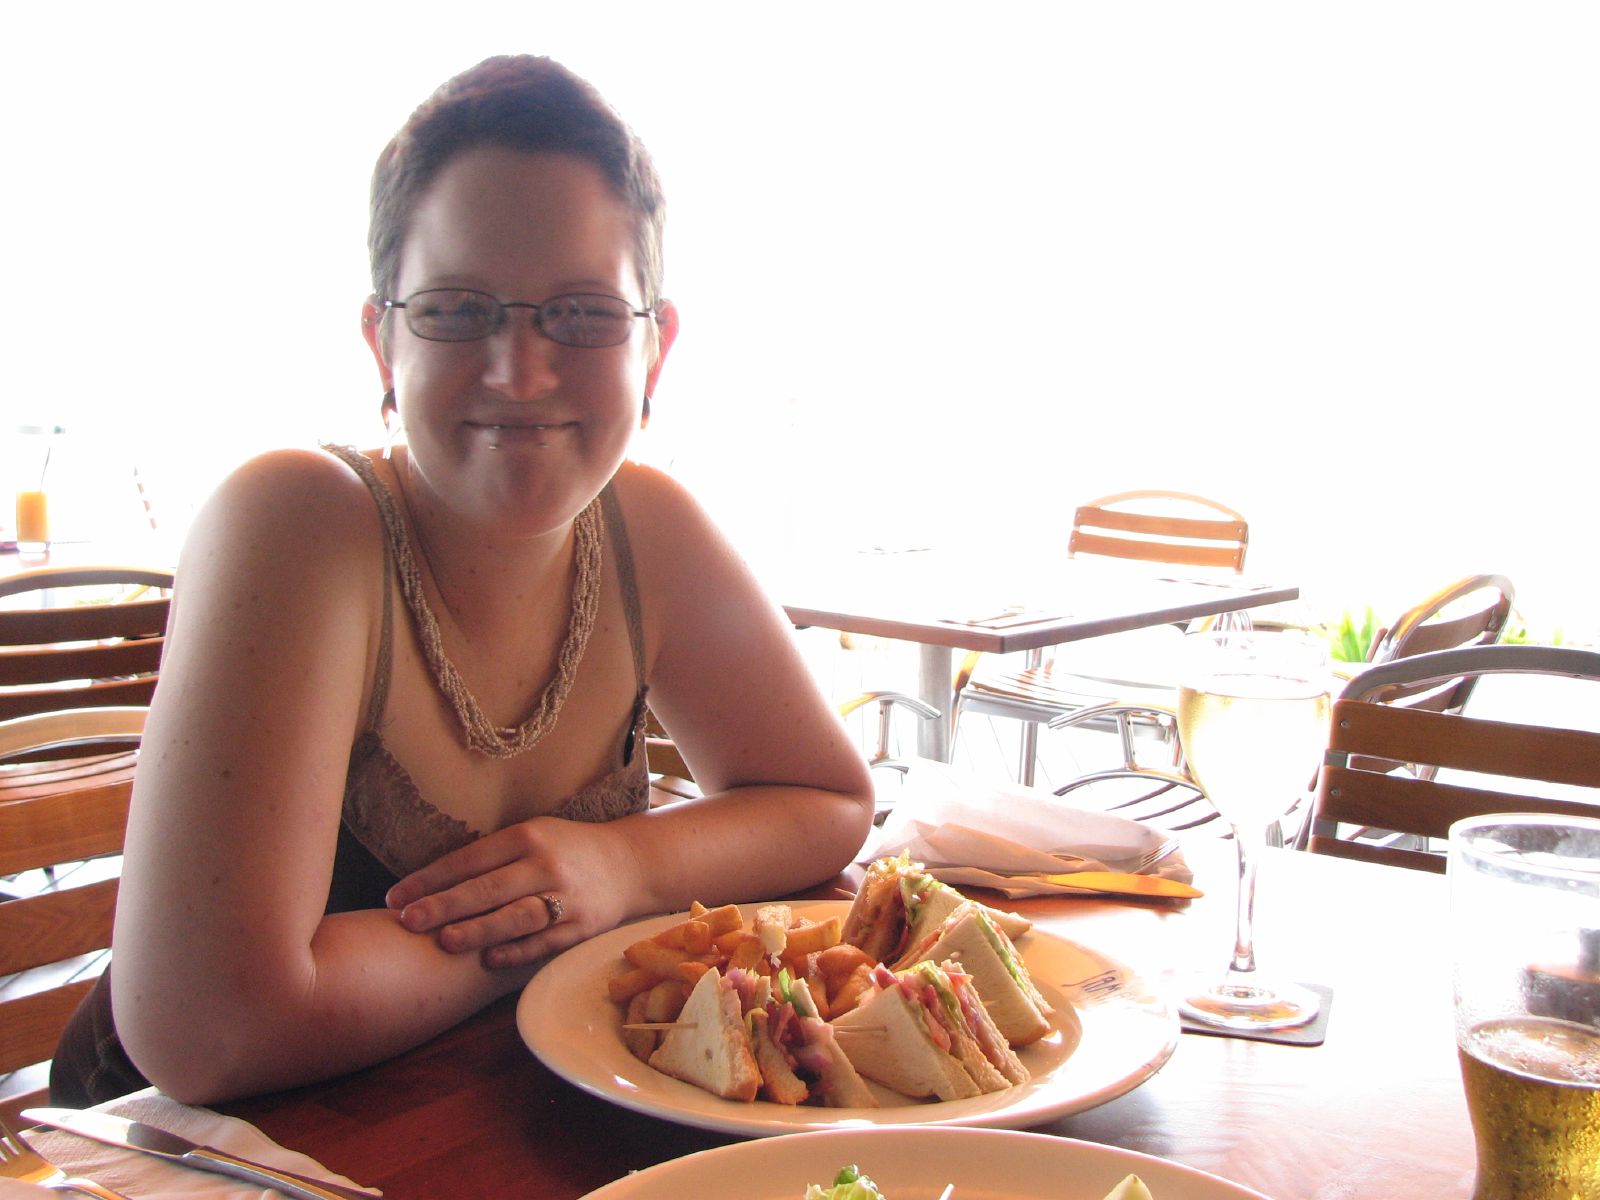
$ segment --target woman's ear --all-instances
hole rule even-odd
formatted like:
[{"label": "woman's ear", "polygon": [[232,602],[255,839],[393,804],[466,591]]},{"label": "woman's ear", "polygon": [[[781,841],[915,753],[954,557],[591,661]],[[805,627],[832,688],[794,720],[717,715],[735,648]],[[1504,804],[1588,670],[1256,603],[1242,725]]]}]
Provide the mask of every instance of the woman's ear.
[{"label": "woman's ear", "polygon": [[676,338],[679,328],[679,320],[676,307],[671,301],[663,300],[656,307],[656,344],[653,360],[648,369],[644,392],[646,396],[654,395],[658,378],[667,355]]},{"label": "woman's ear", "polygon": [[387,339],[384,318],[388,310],[381,307],[376,296],[369,296],[362,306],[361,325],[363,337],[372,353],[379,372],[381,385],[385,392],[392,391],[394,385],[389,362]]}]

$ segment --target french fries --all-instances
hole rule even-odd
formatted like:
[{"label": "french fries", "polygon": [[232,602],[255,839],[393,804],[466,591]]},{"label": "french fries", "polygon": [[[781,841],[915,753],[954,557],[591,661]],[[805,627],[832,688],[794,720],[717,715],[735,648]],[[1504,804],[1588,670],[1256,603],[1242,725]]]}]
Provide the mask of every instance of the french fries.
[{"label": "french fries", "polygon": [[629,945],[624,951],[624,957],[632,966],[653,972],[659,978],[665,979],[673,976],[678,965],[687,961],[692,957],[688,951],[665,946],[650,939],[645,939]]},{"label": "french fries", "polygon": [[[656,1047],[657,1041],[656,1031],[624,1029],[623,1033],[624,1041],[629,1051],[637,1057],[646,1060]],[[628,1001],[625,1022],[630,1025],[645,1022],[649,1019],[647,1015],[649,1005],[650,991],[639,991]]]},{"label": "french fries", "polygon": [[825,950],[839,944],[842,923],[839,917],[831,917],[822,922],[799,922],[789,927],[786,947],[783,952],[783,957],[796,960],[808,954]]},{"label": "french fries", "polygon": [[635,968],[611,978],[608,982],[608,994],[613,1001],[622,1005],[627,1005],[635,995],[648,991],[660,979],[653,972],[644,968]]},{"label": "french fries", "polygon": [[691,986],[681,981],[666,980],[653,986],[646,995],[643,1020],[647,1022],[670,1022],[677,1018],[687,999]]},{"label": "french fries", "polygon": [[873,966],[868,965],[857,966],[844,980],[837,991],[830,993],[831,1010],[836,1017],[856,1007],[864,996],[873,990]]},{"label": "french fries", "polygon": [[[794,977],[806,979],[823,1018],[847,1011],[859,997],[871,966],[862,950],[840,942],[842,922],[837,916],[816,922],[796,917],[786,905],[764,905],[747,928],[735,904],[710,909],[695,901],[686,919],[630,944],[622,951],[627,967],[607,980],[608,997],[624,1010],[626,1024],[669,1023],[676,1020],[695,982],[713,966],[724,973],[734,967],[770,977],[785,969]],[[647,1060],[663,1035],[657,1030],[640,1029],[623,1031],[630,1052]]]}]

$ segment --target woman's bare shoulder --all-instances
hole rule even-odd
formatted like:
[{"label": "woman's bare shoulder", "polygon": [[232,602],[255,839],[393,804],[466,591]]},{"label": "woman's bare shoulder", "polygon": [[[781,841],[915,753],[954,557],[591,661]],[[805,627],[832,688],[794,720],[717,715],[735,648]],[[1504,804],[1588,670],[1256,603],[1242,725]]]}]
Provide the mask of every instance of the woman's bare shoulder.
[{"label": "woman's bare shoulder", "polygon": [[381,518],[366,484],[346,465],[324,451],[287,449],[265,452],[242,463],[221,481],[197,514],[186,539],[179,571],[181,579],[204,563],[203,572],[230,587],[262,580],[292,578],[303,587],[318,581],[337,591],[340,576],[348,578],[354,571],[363,583],[368,573],[359,567],[377,563],[383,546]]},{"label": "woman's bare shoulder", "polygon": [[619,499],[647,615],[661,620],[667,628],[684,622],[699,627],[710,615],[709,598],[747,609],[767,603],[760,586],[740,551],[723,532],[714,518],[682,483],[657,469],[630,463],[616,476],[614,489]]},{"label": "woman's bare shoulder", "polygon": [[732,551],[712,516],[682,483],[658,468],[627,461],[613,479],[613,490],[619,501],[636,557],[671,562],[704,564],[706,559],[724,560]]},{"label": "woman's bare shoulder", "polygon": [[217,495],[226,501],[245,502],[268,500],[277,510],[292,514],[322,506],[341,508],[364,496],[366,508],[372,507],[370,493],[354,470],[332,454],[321,450],[286,448],[263,452],[245,461],[227,475],[217,489]]},{"label": "woman's bare shoulder", "polygon": [[705,516],[699,504],[686,487],[673,477],[658,468],[629,460],[625,461],[612,480],[612,486],[631,524],[638,523],[642,528],[658,523],[677,523],[686,519],[705,520]]},{"label": "woman's bare shoulder", "polygon": [[196,523],[196,533],[241,535],[270,541],[285,537],[303,540],[307,548],[334,549],[343,539],[365,537],[369,543],[378,515],[371,493],[351,468],[326,452],[301,449],[284,449],[265,452],[242,463],[223,479],[201,510]]}]

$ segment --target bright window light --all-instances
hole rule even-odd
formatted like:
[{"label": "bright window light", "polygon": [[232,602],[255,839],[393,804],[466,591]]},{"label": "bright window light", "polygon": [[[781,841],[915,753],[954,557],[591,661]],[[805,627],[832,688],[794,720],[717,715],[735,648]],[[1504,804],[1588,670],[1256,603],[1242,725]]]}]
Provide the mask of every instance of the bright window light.
[{"label": "bright window light", "polygon": [[970,545],[999,557],[1058,552],[1075,503],[1106,492],[1153,485],[1214,495],[1250,517],[1252,573],[1298,581],[1316,616],[1354,605],[1402,606],[1459,574],[1507,572],[1536,631],[1593,637],[1592,470],[1600,395],[1600,129],[1600,16],[1587,4],[1408,3],[647,5],[610,4],[160,5],[35,6],[11,20],[0,79],[8,129],[5,429],[49,422],[67,426],[54,476],[59,533],[101,530],[128,512],[135,464],[169,526],[180,526],[219,476],[256,449],[329,440],[377,445],[379,387],[359,336],[367,177],[380,146],[433,85],[492,52],[547,52],[596,82],[652,146],[669,191],[668,285],[685,323],[636,453],[685,479],[759,565],[823,547]]}]

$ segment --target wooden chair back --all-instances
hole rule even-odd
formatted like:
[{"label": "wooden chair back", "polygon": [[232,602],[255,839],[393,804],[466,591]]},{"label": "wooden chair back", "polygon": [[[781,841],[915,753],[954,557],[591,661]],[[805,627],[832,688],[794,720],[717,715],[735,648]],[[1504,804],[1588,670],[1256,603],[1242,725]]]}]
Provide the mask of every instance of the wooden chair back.
[{"label": "wooden chair back", "polygon": [[[0,598],[12,601],[0,606],[0,720],[69,708],[148,705],[156,684],[169,612],[172,570],[114,567],[48,567],[15,573],[0,580]],[[17,606],[15,600],[33,593],[41,593],[33,606]],[[66,590],[77,589],[87,599],[76,603]]]},{"label": "wooden chair back", "polygon": [[[1371,669],[1348,685],[1333,708],[1329,743],[1305,847],[1313,851],[1443,873],[1445,856],[1428,850],[1376,845],[1339,836],[1340,826],[1373,827],[1428,839],[1446,838],[1451,823],[1466,817],[1498,812],[1534,812],[1600,816],[1600,732],[1471,718],[1461,714],[1374,702],[1388,686],[1497,674],[1532,674],[1600,680],[1600,653],[1559,647],[1489,645],[1410,656]],[[1424,772],[1396,772],[1382,768],[1399,761],[1432,768]],[[1439,782],[1438,771],[1451,772],[1451,782]]]},{"label": "wooden chair back", "polygon": [[674,798],[682,799],[699,797],[700,791],[694,783],[692,773],[680,750],[653,713],[646,711],[646,753],[653,795],[657,802],[667,802]]},{"label": "wooden chair back", "polygon": [[[1368,663],[1383,663],[1414,655],[1498,643],[1505,630],[1516,598],[1511,580],[1499,574],[1472,575],[1454,582],[1402,614],[1390,629],[1381,631],[1369,650]],[[1409,682],[1392,684],[1370,698],[1376,701],[1443,712],[1461,712],[1477,680],[1476,675],[1433,683]]]},{"label": "wooden chair back", "polygon": [[[26,1090],[12,1089],[0,1104],[0,1115],[15,1116],[24,1108],[46,1101],[43,1072],[67,1023],[108,959],[118,884],[118,856],[122,851],[132,785],[131,771],[108,782],[97,780],[81,786],[38,788],[26,796],[0,792],[0,1023],[0,1077],[24,1070],[32,1077]],[[103,737],[134,737],[143,727],[144,709],[87,710],[22,717],[0,723],[0,772],[6,769],[4,760],[32,750],[62,745],[79,751]]]},{"label": "wooden chair back", "polygon": [[[967,654],[953,679],[955,726],[965,712],[1023,720],[1016,779],[1027,785],[1035,781],[1037,724],[1107,699],[1166,695],[1171,685],[1162,677],[1177,630],[1160,628],[1107,635],[1084,643],[1030,652],[1023,668],[979,671],[980,654]],[[1143,567],[1159,565],[1212,574],[1241,573],[1248,548],[1248,523],[1240,513],[1216,501],[1190,493],[1162,490],[1135,490],[1106,495],[1076,509],[1067,557],[1113,559]],[[1244,613],[1230,613],[1189,625],[1190,630],[1249,623]]]},{"label": "wooden chair back", "polygon": [[1240,513],[1216,501],[1188,493],[1154,490],[1140,490],[1114,494],[1091,501],[1076,510],[1068,548],[1068,557],[1093,556],[1242,572],[1248,545],[1248,524]]}]

